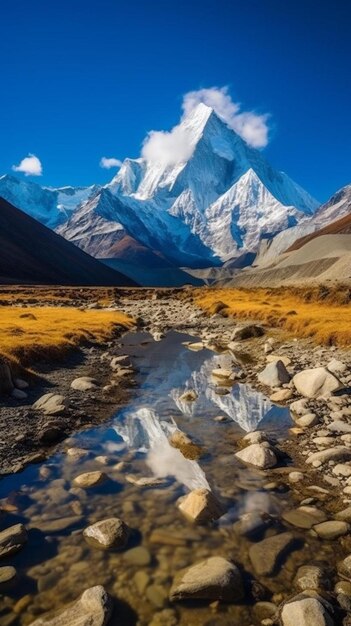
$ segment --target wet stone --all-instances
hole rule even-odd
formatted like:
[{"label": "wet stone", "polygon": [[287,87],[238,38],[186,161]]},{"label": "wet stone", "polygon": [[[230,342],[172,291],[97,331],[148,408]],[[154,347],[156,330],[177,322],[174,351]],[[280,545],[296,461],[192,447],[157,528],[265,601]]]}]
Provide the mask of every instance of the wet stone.
[{"label": "wet stone", "polygon": [[23,524],[16,524],[0,532],[0,558],[10,555],[20,550],[24,545],[27,541],[27,532]]},{"label": "wet stone", "polygon": [[14,567],[10,566],[3,566],[1,567],[0,568],[0,587],[5,584],[15,579],[16,575],[16,570]]},{"label": "wet stone", "polygon": [[349,524],[344,521],[333,521],[328,521],[315,525],[313,529],[321,539],[335,539],[348,533],[350,528]]},{"label": "wet stone", "polygon": [[87,488],[97,486],[101,484],[106,480],[107,476],[103,472],[97,471],[90,472],[84,473],[76,477],[73,481],[76,486],[83,488]]},{"label": "wet stone", "polygon": [[249,556],[255,572],[259,576],[270,576],[276,571],[281,561],[288,552],[292,550],[295,542],[293,535],[289,532],[285,532],[280,534],[267,538],[251,546],[249,550]]},{"label": "wet stone", "polygon": [[130,530],[126,524],[119,518],[109,518],[95,523],[88,527],[83,531],[83,535],[87,542],[96,547],[105,548],[105,549],[114,547],[116,548],[120,548],[125,546],[128,540],[130,534]]},{"label": "wet stone", "polygon": [[132,565],[139,566],[146,566],[150,564],[151,560],[151,554],[146,548],[142,546],[137,546],[139,547],[132,548],[124,553],[123,557],[125,561],[126,561]]},{"label": "wet stone", "polygon": [[242,599],[244,594],[241,575],[237,567],[232,563],[221,557],[210,557],[204,561],[188,568],[184,571],[178,574],[173,583],[170,593],[170,601],[191,599],[214,600],[220,600],[232,602],[238,601]]},{"label": "wet stone", "polygon": [[304,591],[310,589],[318,590],[322,588],[325,577],[325,570],[321,567],[317,565],[305,565],[300,567],[299,568],[294,579],[294,583],[297,589]]},{"label": "wet stone", "polygon": [[314,597],[310,597],[302,593],[284,604],[281,613],[281,622],[282,626],[334,626],[334,622],[330,614],[327,610],[325,605],[327,604],[318,596]]},{"label": "wet stone", "polygon": [[327,520],[327,516],[321,511],[315,507],[309,506],[302,506],[298,508],[290,511],[282,513],[282,519],[290,524],[299,528],[309,529],[319,522],[323,522]]},{"label": "wet stone", "polygon": [[351,554],[346,557],[340,562],[338,564],[337,568],[340,575],[350,580],[351,582]]},{"label": "wet stone", "polygon": [[103,626],[107,624],[112,611],[112,602],[105,589],[101,586],[96,586],[86,590],[76,602],[61,610],[55,616],[43,616],[33,622],[31,626]]}]

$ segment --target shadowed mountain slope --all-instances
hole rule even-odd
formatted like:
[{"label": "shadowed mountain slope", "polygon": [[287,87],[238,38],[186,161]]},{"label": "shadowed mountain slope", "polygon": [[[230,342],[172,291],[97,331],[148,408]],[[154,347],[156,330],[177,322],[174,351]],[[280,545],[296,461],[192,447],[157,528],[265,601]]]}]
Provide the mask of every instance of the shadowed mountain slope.
[{"label": "shadowed mountain slope", "polygon": [[134,281],[122,274],[107,267],[23,212],[13,206],[5,200],[0,197],[0,283],[5,284],[26,283],[76,285],[118,285],[122,286],[135,285]]}]

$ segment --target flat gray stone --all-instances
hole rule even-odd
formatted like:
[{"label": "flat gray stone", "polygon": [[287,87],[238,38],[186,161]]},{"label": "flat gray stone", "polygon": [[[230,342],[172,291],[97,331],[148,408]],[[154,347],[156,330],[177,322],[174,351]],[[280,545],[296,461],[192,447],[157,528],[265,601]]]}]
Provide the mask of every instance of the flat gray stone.
[{"label": "flat gray stone", "polygon": [[294,542],[294,536],[289,532],[285,532],[280,534],[270,537],[252,545],[249,550],[249,556],[255,572],[259,576],[271,576],[277,569],[280,562],[289,551],[293,548]]},{"label": "flat gray stone", "polygon": [[299,528],[308,529],[312,528],[315,524],[326,521],[327,517],[324,513],[315,507],[309,506],[302,506],[292,510],[283,513],[282,518],[287,522],[294,526]]}]

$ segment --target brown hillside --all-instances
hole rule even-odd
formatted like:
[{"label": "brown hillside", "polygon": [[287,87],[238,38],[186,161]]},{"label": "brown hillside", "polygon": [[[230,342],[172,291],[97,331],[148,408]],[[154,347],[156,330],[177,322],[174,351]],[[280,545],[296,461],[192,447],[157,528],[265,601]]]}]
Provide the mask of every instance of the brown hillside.
[{"label": "brown hillside", "polygon": [[0,197],[0,284],[44,284],[114,286],[122,286],[135,285],[133,281],[121,273],[107,267],[43,225]]},{"label": "brown hillside", "polygon": [[333,222],[327,226],[315,232],[300,238],[295,241],[290,247],[285,250],[286,253],[294,251],[299,249],[307,243],[317,237],[330,234],[351,234],[351,214]]}]

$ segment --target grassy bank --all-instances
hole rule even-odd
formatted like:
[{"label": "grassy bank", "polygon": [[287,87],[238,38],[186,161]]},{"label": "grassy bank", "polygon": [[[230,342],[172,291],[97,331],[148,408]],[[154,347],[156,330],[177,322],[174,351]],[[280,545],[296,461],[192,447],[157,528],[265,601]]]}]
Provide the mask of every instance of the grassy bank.
[{"label": "grassy bank", "polygon": [[91,342],[101,343],[111,338],[119,327],[127,328],[132,325],[132,320],[122,313],[115,311],[108,311],[91,309],[87,310],[80,310],[79,308],[59,306],[0,306],[0,354],[25,367],[39,358],[59,358],[67,351],[84,343]]},{"label": "grassy bank", "polygon": [[195,302],[202,308],[212,314],[219,311],[228,316],[243,319],[249,318],[259,320],[275,327],[280,328],[295,336],[312,338],[318,343],[329,345],[337,345],[346,347],[351,345],[351,320],[350,289],[341,286],[337,288],[304,288],[256,289],[202,289],[194,291]]}]

